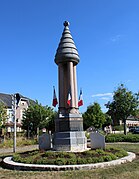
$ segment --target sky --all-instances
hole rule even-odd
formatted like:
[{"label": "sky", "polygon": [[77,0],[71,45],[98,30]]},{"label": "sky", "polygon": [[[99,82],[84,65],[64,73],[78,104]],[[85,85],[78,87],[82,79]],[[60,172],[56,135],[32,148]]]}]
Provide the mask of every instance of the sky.
[{"label": "sky", "polygon": [[43,105],[47,105],[52,106],[53,92],[53,86],[55,86],[57,95],[58,97],[58,68],[54,61],[57,48],[64,28],[63,23],[66,20],[70,22],[70,26],[69,27],[80,56],[80,62],[77,67],[78,94],[80,88],[82,88],[84,105],[80,109],[81,112],[85,112],[88,106],[96,102],[100,103],[102,111],[106,111],[105,105],[107,102],[112,100],[113,93],[122,82],[127,89],[132,91],[134,93],[139,91],[139,21],[139,0],[65,0],[11,0],[0,0],[0,93],[5,93],[12,94],[17,92],[34,100],[38,100]]}]

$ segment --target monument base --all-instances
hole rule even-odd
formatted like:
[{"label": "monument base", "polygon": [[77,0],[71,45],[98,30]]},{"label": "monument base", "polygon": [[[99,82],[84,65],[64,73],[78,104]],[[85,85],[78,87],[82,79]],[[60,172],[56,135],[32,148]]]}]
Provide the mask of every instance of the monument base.
[{"label": "monument base", "polygon": [[83,119],[81,114],[70,114],[70,113],[65,115],[59,114],[58,118],[56,118],[55,123],[55,132],[59,132],[74,131],[83,131]]},{"label": "monument base", "polygon": [[64,151],[79,152],[83,151],[87,149],[87,138],[85,136],[85,132],[83,131],[69,131],[65,132],[56,132],[54,135],[53,146],[53,150],[60,151]]}]

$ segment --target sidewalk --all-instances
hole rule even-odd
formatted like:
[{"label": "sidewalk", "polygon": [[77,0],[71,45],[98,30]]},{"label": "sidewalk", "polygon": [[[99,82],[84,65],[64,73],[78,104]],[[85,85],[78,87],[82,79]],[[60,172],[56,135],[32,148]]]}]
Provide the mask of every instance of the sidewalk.
[{"label": "sidewalk", "polygon": [[[39,148],[38,145],[27,145],[29,146],[18,147],[16,148],[16,152],[22,152],[34,150]],[[0,148],[0,154],[11,153],[13,153],[13,148]],[[127,144],[138,145],[139,143],[139,142],[134,143],[128,142],[117,142],[113,143],[106,143],[106,145],[109,144]],[[90,141],[88,140],[87,144],[88,142],[88,145],[90,145]]]},{"label": "sidewalk", "polygon": [[[16,150],[18,152],[30,151],[33,150],[38,149],[38,145],[28,145],[30,146],[17,147]],[[12,153],[13,152],[13,148],[0,148],[0,154],[8,153]]]}]

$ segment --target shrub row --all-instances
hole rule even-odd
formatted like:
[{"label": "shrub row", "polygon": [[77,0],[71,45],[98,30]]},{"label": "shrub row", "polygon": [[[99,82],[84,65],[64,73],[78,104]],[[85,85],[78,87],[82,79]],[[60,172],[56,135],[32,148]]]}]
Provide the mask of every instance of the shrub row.
[{"label": "shrub row", "polygon": [[120,131],[124,130],[124,125],[117,125],[119,126],[114,126],[115,131]]},{"label": "shrub row", "polygon": [[68,165],[81,164],[85,164],[102,162],[114,160],[121,157],[126,156],[127,156],[127,152],[126,151],[122,149],[112,148],[108,148],[105,150],[99,149],[86,151],[84,152],[77,153],[69,152],[54,152],[50,151],[43,153],[39,153],[41,152],[37,151],[26,153],[16,154],[13,156],[13,160],[17,162],[27,163],[34,164],[42,164],[61,165]]},{"label": "shrub row", "polygon": [[126,135],[122,134],[109,134],[105,137],[105,141],[108,142],[139,142],[139,134],[132,134],[130,133]]}]

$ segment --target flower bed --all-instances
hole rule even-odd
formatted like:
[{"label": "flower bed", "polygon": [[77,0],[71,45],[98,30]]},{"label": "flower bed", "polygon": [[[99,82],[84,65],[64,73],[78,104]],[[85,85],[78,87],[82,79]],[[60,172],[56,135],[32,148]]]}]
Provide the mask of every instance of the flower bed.
[{"label": "flower bed", "polygon": [[13,159],[16,162],[32,164],[40,164],[59,165],[67,165],[82,164],[86,164],[102,162],[111,161],[128,155],[126,151],[122,149],[114,148],[107,148],[104,150],[100,149],[84,151],[85,152],[61,152],[47,151],[43,153],[42,153],[37,150],[31,152],[27,152],[14,154]]}]

